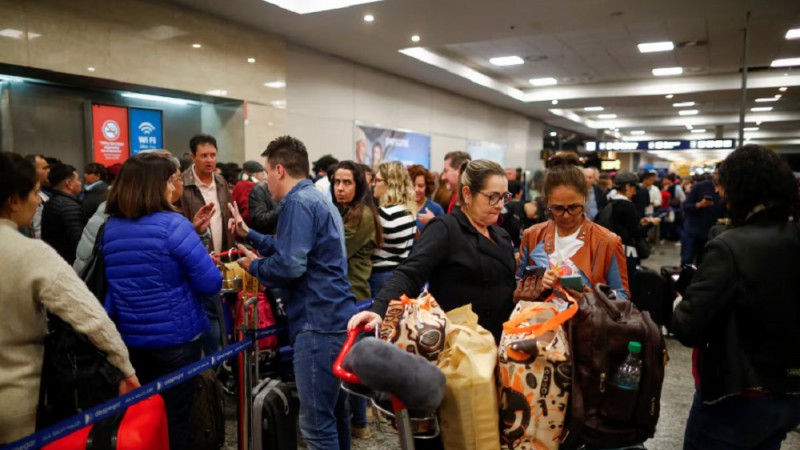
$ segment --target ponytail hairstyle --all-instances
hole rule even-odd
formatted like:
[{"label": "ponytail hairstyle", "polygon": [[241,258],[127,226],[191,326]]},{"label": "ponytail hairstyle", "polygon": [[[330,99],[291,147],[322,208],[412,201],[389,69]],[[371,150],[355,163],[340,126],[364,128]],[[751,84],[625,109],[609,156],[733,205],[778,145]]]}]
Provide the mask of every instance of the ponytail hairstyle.
[{"label": "ponytail hairstyle", "polygon": [[397,161],[381,163],[378,167],[378,171],[382,176],[386,183],[386,190],[379,200],[382,207],[386,207],[398,205],[403,205],[408,212],[415,218],[417,213],[416,198],[412,182],[407,170],[401,162]]},{"label": "ponytail hairstyle", "polygon": [[373,197],[367,183],[362,165],[348,160],[346,161],[340,161],[329,175],[333,179],[336,173],[340,169],[347,170],[352,173],[355,185],[355,193],[352,201],[349,205],[345,205],[338,203],[334,192],[335,184],[331,182],[331,196],[334,204],[342,215],[343,221],[345,225],[358,226],[361,222],[365,208],[372,213],[372,218],[375,229],[377,246],[383,246],[383,231]]},{"label": "ponytail hairstyle", "polygon": [[504,168],[498,164],[489,160],[482,159],[478,160],[468,161],[461,165],[459,178],[458,195],[459,201],[464,204],[463,191],[463,187],[467,186],[474,195],[484,187],[488,178],[494,175],[506,176]]},{"label": "ponytail hairstyle", "polygon": [[558,187],[565,186],[573,189],[586,198],[588,195],[588,185],[586,181],[584,173],[580,166],[580,161],[578,157],[575,153],[567,152],[558,152],[548,160],[548,166],[544,180],[544,195],[547,199],[554,189]]}]

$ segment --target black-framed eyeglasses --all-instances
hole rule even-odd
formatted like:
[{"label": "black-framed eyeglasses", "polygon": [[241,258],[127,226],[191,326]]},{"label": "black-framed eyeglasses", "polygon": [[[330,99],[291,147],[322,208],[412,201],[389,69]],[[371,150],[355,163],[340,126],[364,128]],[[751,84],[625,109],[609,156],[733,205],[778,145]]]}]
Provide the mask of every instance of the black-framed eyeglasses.
[{"label": "black-framed eyeglasses", "polygon": [[584,204],[573,204],[568,206],[556,205],[547,208],[553,216],[562,216],[566,213],[572,216],[578,215],[582,213],[584,209]]},{"label": "black-framed eyeglasses", "polygon": [[495,205],[502,200],[503,204],[508,204],[511,200],[513,196],[510,192],[500,193],[495,192],[487,194],[481,191],[477,191],[481,194],[487,197],[490,205],[494,206]]}]

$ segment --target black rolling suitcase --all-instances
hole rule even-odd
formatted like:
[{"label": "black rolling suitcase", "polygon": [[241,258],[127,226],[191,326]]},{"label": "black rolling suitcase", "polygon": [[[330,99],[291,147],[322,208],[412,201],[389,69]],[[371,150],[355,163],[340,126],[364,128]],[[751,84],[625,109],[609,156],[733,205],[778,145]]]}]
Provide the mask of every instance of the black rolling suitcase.
[{"label": "black rolling suitcase", "polygon": [[195,394],[191,414],[191,432],[188,448],[195,450],[218,450],[224,445],[225,437],[225,423],[222,387],[213,369],[208,369],[195,378]]},{"label": "black rolling suitcase", "polygon": [[670,296],[671,289],[662,275],[654,270],[644,266],[637,266],[631,283],[631,288],[632,300],[639,310],[649,312],[651,317],[656,324],[660,326],[669,326],[672,314],[672,305],[674,297],[670,301]]},{"label": "black rolling suitcase", "polygon": [[282,381],[277,379],[266,378],[258,383],[253,392],[254,397],[253,408],[253,428],[252,432],[254,448],[266,450],[294,450],[298,448],[298,441],[297,436],[299,409],[299,400],[295,383]]}]

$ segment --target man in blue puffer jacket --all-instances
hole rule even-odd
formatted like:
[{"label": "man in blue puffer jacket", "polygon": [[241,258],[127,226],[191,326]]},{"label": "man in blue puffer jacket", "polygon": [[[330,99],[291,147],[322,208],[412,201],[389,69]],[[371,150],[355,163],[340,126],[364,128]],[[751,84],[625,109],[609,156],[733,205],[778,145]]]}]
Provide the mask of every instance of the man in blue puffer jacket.
[{"label": "man in blue puffer jacket", "polygon": [[[221,289],[221,275],[206,251],[191,222],[175,211],[170,203],[176,169],[170,160],[156,154],[142,154],[129,159],[124,165],[110,192],[105,211],[110,215],[101,243],[105,261],[108,284],[105,306],[129,349],[131,360],[142,383],[150,382],[200,359],[201,355],[200,335],[210,326],[198,297],[213,295]],[[185,449],[188,442],[194,385],[191,381],[177,385],[162,394],[166,405],[171,449]]]}]

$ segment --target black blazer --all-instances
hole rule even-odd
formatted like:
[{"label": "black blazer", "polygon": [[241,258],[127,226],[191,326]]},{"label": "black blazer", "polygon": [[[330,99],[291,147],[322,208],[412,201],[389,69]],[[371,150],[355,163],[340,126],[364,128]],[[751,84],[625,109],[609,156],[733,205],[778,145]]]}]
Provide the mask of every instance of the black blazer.
[{"label": "black blazer", "polygon": [[417,296],[427,280],[429,284],[429,291],[446,312],[470,303],[479,320],[479,324],[491,332],[498,343],[502,332],[502,324],[507,321],[513,308],[513,292],[516,286],[515,275],[516,264],[510,237],[503,228],[493,225],[488,228],[494,243],[479,233],[460,210],[449,214],[435,218],[426,226],[420,238],[415,244],[409,257],[396,269],[381,292],[377,294],[371,310],[384,316],[390,300],[399,298],[403,293],[412,298]]},{"label": "black blazer", "polygon": [[52,193],[49,201],[44,204],[41,222],[42,240],[52,246],[71,266],[74,262],[76,257],[76,249],[87,221],[78,198],[72,195],[57,190]]}]

